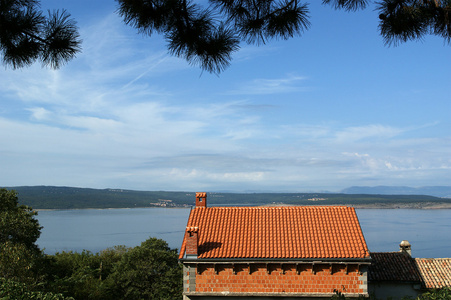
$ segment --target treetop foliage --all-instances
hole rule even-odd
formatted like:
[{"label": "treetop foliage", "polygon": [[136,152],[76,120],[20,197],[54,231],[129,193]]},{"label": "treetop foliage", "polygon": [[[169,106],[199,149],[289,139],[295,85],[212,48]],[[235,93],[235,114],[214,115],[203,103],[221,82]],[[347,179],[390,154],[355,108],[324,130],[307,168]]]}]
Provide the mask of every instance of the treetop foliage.
[{"label": "treetop foliage", "polygon": [[9,191],[5,189],[0,189],[0,243],[22,244],[29,249],[38,249],[35,243],[39,237],[41,228],[37,219],[33,218],[38,214],[29,207],[25,205],[19,205],[16,191]]},{"label": "treetop foliage", "polygon": [[417,299],[418,300],[450,300],[451,298],[451,287],[445,287],[441,289],[437,289],[429,290],[420,295]]},{"label": "treetop foliage", "polygon": [[41,61],[42,65],[51,67],[56,69],[70,60],[81,50],[80,46],[81,42],[76,23],[65,10],[49,12],[47,17],[39,9],[40,0],[2,0],[0,3],[0,51],[3,57],[3,65],[10,66],[15,69],[31,65],[37,60]]},{"label": "treetop foliage", "polygon": [[[204,70],[218,74],[230,64],[232,53],[238,50],[241,40],[250,44],[263,44],[272,39],[287,39],[300,35],[310,27],[308,4],[297,0],[209,0],[206,6],[191,0],[154,0],[147,1],[125,0],[117,0],[119,4],[118,12],[123,18],[126,24],[136,28],[139,32],[150,36],[154,33],[162,34],[168,42],[168,48],[171,54],[185,59],[192,64],[199,65]],[[367,8],[371,1],[375,3],[380,15],[379,29],[386,45],[395,45],[401,42],[420,39],[427,34],[433,34],[444,38],[449,44],[451,40],[451,25],[450,20],[451,0],[383,0],[379,1],[359,0],[323,0],[322,4],[349,11],[354,11]]]},{"label": "treetop foliage", "polygon": [[31,291],[27,285],[23,283],[15,281],[0,277],[0,299],[5,300],[13,299],[16,300],[28,300],[32,299],[39,300],[73,300],[73,298],[67,298],[60,294],[56,294],[51,292]]},{"label": "treetop foliage", "polygon": [[268,39],[279,38],[286,39],[300,34],[309,27],[307,4],[302,4],[295,0],[273,1],[269,0],[261,1],[242,1],[210,0],[208,8],[203,7],[199,4],[186,0],[162,0],[148,1],[118,0],[119,5],[118,13],[124,18],[125,23],[150,36],[154,32],[163,34],[167,40],[169,52],[176,56],[184,58],[190,63],[200,65],[202,69],[218,74],[230,64],[232,53],[239,49],[239,44],[241,40],[251,43],[264,44]]},{"label": "treetop foliage", "polygon": [[387,45],[395,45],[401,42],[406,42],[410,40],[416,40],[421,39],[427,34],[433,34],[442,37],[448,45],[451,41],[451,0],[402,0],[384,0],[377,3],[377,9],[380,13],[379,17],[380,21],[379,28],[382,36]]},{"label": "treetop foliage", "polygon": [[42,228],[39,224],[38,220],[34,218],[36,214],[30,207],[18,204],[18,199],[16,191],[9,191],[5,189],[0,189],[0,277],[15,280],[19,280],[22,282],[31,282],[34,280],[33,269],[36,268],[36,259],[41,253],[36,243]]},{"label": "treetop foliage", "polygon": [[[309,14],[309,3],[298,0],[210,0],[206,1],[184,0],[116,0],[119,5],[117,10],[125,23],[137,29],[140,33],[150,36],[155,33],[163,35],[167,41],[169,53],[185,59],[191,64],[200,66],[203,70],[218,74],[230,65],[233,53],[239,50],[241,42],[260,45],[274,39],[288,39],[300,35],[310,27]],[[81,42],[76,23],[65,10],[49,12],[47,17],[39,9],[40,0],[1,0],[0,5],[0,52],[3,57],[3,64],[15,68],[27,67],[38,60],[45,66],[57,68],[72,59],[81,49]],[[443,38],[447,44],[451,43],[451,0],[323,0],[322,4],[349,11],[355,11],[367,8],[372,2],[379,13],[379,30],[385,44],[389,46],[412,40],[420,40],[428,33]]]},{"label": "treetop foliage", "polygon": [[178,255],[176,250],[170,249],[167,243],[163,240],[155,238],[150,238],[139,245],[129,250],[127,253],[123,254],[121,260],[114,266],[113,271],[109,278],[116,288],[110,290],[116,299],[177,299],[181,296],[182,282],[182,274],[181,265],[178,264]]}]

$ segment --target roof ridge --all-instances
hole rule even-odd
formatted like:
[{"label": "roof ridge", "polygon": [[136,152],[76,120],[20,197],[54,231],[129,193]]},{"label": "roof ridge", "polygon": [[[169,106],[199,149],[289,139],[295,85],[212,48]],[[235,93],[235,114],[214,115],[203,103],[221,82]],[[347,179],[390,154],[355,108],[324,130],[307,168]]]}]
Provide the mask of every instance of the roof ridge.
[{"label": "roof ridge", "polygon": [[417,260],[447,260],[451,261],[451,258],[414,258]]},{"label": "roof ridge", "polygon": [[337,208],[355,208],[351,206],[341,205],[297,205],[299,206],[294,205],[292,206],[220,206],[198,207],[194,207],[197,208],[220,209],[302,209],[307,208],[311,209],[332,208],[336,209]]},{"label": "roof ridge", "polygon": [[386,252],[370,252],[370,254],[396,254],[400,253],[398,254],[404,254],[405,256],[405,253],[400,251],[390,251]]}]

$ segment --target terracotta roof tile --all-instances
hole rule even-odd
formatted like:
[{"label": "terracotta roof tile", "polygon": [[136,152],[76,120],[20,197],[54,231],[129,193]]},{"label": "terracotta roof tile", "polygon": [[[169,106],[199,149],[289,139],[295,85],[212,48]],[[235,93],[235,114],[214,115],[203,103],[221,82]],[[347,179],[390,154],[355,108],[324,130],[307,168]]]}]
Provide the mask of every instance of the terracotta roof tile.
[{"label": "terracotta roof tile", "polygon": [[420,277],[417,270],[414,259],[408,254],[400,252],[372,252],[371,254],[372,262],[368,271],[368,279],[371,281],[392,281],[415,282],[420,282]]},{"label": "terracotta roof tile", "polygon": [[417,265],[420,275],[426,288],[436,288],[451,287],[451,258],[416,258],[415,261]]},{"label": "terracotta roof tile", "polygon": [[[187,227],[198,227],[199,241],[199,247],[198,258],[364,258],[370,256],[354,208],[341,206],[298,206],[296,207],[197,207],[192,210],[188,220]],[[183,258],[185,250],[185,239],[181,246],[180,258]]]}]

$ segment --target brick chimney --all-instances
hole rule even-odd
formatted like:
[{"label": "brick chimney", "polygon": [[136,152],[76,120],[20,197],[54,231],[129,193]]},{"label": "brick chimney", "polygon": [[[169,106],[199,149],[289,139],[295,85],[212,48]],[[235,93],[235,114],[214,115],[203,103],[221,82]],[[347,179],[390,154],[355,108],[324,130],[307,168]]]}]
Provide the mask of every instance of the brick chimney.
[{"label": "brick chimney", "polygon": [[197,258],[198,254],[198,227],[188,227],[187,226],[185,235],[186,245],[186,256],[189,257],[193,258]]},{"label": "brick chimney", "polygon": [[207,207],[207,193],[203,192],[204,193],[198,192],[196,194],[196,207]]},{"label": "brick chimney", "polygon": [[402,252],[408,254],[410,256],[412,255],[411,250],[411,245],[407,240],[403,240],[403,242],[402,240],[399,246],[400,246],[400,252]]}]

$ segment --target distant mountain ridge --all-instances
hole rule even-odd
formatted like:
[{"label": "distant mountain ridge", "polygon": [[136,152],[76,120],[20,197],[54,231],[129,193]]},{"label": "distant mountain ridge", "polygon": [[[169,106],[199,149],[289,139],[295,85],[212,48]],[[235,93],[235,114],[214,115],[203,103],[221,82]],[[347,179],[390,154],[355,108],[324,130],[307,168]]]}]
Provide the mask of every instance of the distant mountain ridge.
[{"label": "distant mountain ridge", "polygon": [[426,195],[438,197],[451,198],[451,186],[427,186],[414,188],[405,186],[372,186],[374,187],[366,186],[353,186],[342,190],[341,193],[348,194],[368,194],[391,195]]}]

